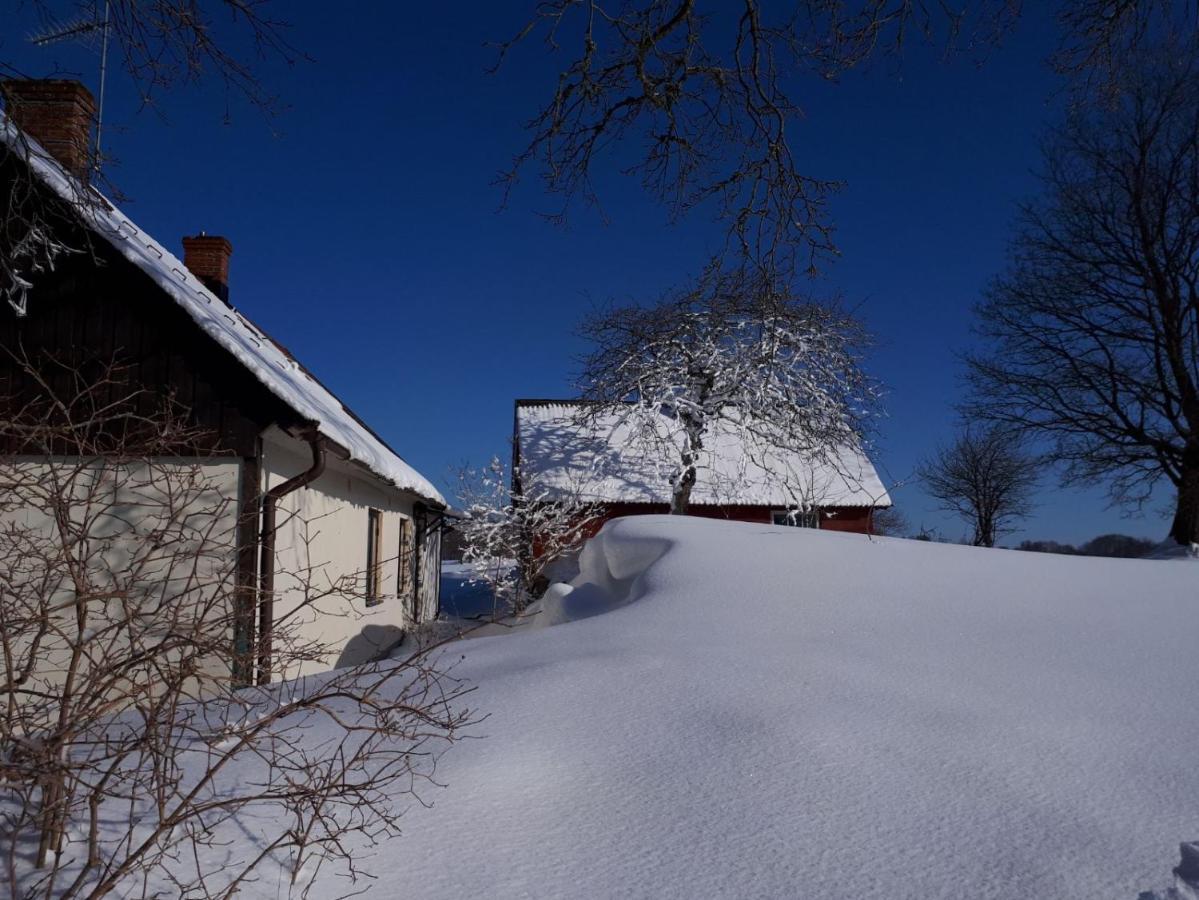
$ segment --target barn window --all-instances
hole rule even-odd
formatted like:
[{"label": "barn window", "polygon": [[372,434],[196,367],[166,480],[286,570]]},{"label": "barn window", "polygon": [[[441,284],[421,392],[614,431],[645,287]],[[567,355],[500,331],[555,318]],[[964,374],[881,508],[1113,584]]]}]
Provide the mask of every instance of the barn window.
[{"label": "barn window", "polygon": [[366,605],[371,606],[376,605],[382,602],[381,586],[382,577],[381,555],[382,543],[382,530],[383,516],[381,511],[377,509],[368,509],[368,526],[367,561],[365,585],[365,593]]},{"label": "barn window", "polygon": [[400,523],[400,539],[398,555],[397,591],[403,608],[415,623],[415,540],[413,519],[402,515]]},{"label": "barn window", "polygon": [[772,524],[779,525],[813,528],[819,528],[819,510],[813,510],[803,511],[796,509],[790,510],[778,510],[772,511],[771,516]]}]

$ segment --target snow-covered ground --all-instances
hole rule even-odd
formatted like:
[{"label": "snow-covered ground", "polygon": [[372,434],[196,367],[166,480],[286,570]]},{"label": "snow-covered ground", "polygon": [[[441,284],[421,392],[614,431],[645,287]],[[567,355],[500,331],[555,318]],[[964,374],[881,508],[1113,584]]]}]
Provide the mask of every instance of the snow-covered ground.
[{"label": "snow-covered ground", "polygon": [[1169,884],[1180,841],[1199,836],[1199,569],[1188,562],[1125,561],[1011,552],[687,518],[644,517],[613,522],[589,548],[575,591],[545,603],[542,619],[574,622],[470,641],[458,672],[479,685],[473,704],[491,716],[478,730],[486,739],[458,744],[443,758],[434,809],[411,811],[403,835],[364,865],[376,876],[368,896],[954,898],[1127,898]]}]

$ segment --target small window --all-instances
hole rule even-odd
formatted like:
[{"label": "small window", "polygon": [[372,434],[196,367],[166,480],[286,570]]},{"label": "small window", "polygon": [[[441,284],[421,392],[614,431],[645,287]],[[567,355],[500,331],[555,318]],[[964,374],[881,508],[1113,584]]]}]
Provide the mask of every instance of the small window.
[{"label": "small window", "polygon": [[819,510],[802,511],[794,509],[792,510],[778,510],[772,511],[771,516],[772,524],[779,525],[812,528],[819,528]]},{"label": "small window", "polygon": [[367,562],[365,584],[365,595],[366,605],[370,606],[377,605],[382,602],[381,588],[382,574],[381,560],[383,516],[381,510],[371,509],[368,511]]}]

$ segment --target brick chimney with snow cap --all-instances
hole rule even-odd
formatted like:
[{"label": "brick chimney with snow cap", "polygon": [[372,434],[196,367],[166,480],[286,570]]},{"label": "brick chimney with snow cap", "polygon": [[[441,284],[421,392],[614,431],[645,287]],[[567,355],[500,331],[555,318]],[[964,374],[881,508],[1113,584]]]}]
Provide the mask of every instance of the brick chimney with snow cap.
[{"label": "brick chimney with snow cap", "polygon": [[0,82],[0,92],[4,96],[6,114],[14,124],[37,142],[68,171],[85,182],[88,177],[92,156],[91,132],[95,114],[95,105],[91,92],[78,81],[62,79],[13,79]]},{"label": "brick chimney with snow cap", "polygon": [[208,289],[225,303],[229,305],[229,260],[233,250],[231,243],[224,237],[208,235],[202,231],[199,235],[181,239],[184,249],[184,263],[187,269],[199,278]]}]

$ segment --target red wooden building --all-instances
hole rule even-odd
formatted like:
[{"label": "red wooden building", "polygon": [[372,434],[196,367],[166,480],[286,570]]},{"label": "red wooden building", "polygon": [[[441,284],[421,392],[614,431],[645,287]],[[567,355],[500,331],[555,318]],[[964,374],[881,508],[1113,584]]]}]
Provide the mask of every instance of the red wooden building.
[{"label": "red wooden building", "polygon": [[[580,422],[578,402],[565,400],[519,399],[515,405],[514,438],[514,493],[546,499],[576,498],[594,503],[600,509],[596,529],[609,519],[621,516],[669,512],[670,490],[667,467],[652,447],[638,445],[619,415]],[[868,534],[874,509],[891,506],[891,500],[872,463],[859,448],[847,447],[819,462],[798,453],[773,453],[763,465],[753,461],[735,434],[716,433],[701,456],[698,476],[689,507],[689,515],[749,522],[793,525]]]}]

